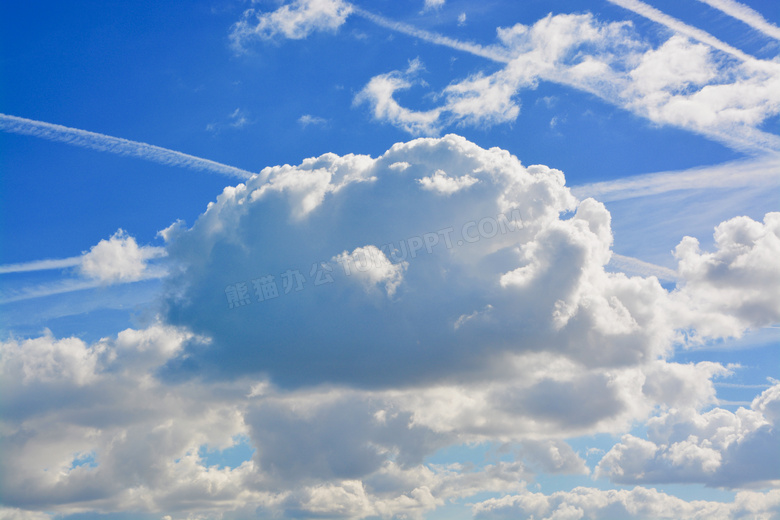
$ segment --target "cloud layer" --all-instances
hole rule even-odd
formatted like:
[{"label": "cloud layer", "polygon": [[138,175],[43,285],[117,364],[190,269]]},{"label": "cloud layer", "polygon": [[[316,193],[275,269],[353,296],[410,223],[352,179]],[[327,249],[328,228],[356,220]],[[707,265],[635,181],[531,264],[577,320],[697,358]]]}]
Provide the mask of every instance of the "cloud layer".
[{"label": "cloud layer", "polygon": [[[777,441],[777,384],[734,413],[718,407],[713,381],[739,369],[712,362],[681,364],[667,359],[673,350],[779,321],[780,310],[765,298],[777,290],[778,214],[767,214],[762,223],[741,216],[717,226],[714,251],[702,251],[691,237],[678,246],[677,288],[665,290],[655,277],[632,277],[604,270],[611,258],[611,216],[600,202],[573,198],[561,172],[541,165],[526,166],[503,149],[482,149],[458,135],[401,142],[379,157],[327,154],[299,164],[268,167],[244,184],[226,188],[189,229],[179,222],[163,231],[171,269],[159,322],[140,330],[129,329],[90,344],[76,337],[57,338],[51,335],[0,342],[0,411],[3,439],[3,516],[20,516],[26,510],[160,513],[225,518],[253,516],[365,518],[403,516],[419,518],[451,501],[479,497],[473,508],[476,517],[598,518],[616,514],[638,518],[771,516],[778,506],[777,493],[740,492],[733,503],[687,502],[647,487],[608,492],[586,487],[547,495],[527,491],[537,472],[594,476],[617,483],[689,482],[738,488],[778,480],[776,460],[765,454]],[[86,254],[88,274],[110,281],[135,276],[151,253],[121,231]],[[479,445],[504,445],[504,455],[477,465],[429,462],[442,449]],[[598,433],[624,435],[593,467],[565,439]],[[648,439],[627,432],[644,422]],[[246,455],[225,463],[227,452],[244,449]]]}]

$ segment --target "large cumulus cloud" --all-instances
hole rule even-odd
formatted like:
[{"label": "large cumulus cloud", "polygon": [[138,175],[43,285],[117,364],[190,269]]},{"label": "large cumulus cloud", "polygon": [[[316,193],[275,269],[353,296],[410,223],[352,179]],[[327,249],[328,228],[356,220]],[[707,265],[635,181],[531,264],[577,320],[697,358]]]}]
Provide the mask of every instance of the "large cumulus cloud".
[{"label": "large cumulus cloud", "polygon": [[[687,238],[679,248],[681,286],[671,294],[654,278],[629,277],[604,271],[611,256],[612,232],[609,212],[596,200],[577,201],[566,186],[561,172],[542,165],[526,166],[508,152],[495,148],[486,150],[453,134],[440,139],[421,139],[395,145],[380,157],[326,154],[294,166],[272,166],[237,187],[228,187],[188,230],[182,224],[166,231],[169,255],[178,268],[169,278],[164,319],[213,340],[207,347],[187,348],[182,358],[168,367],[172,374],[205,369],[213,374],[262,373],[289,388],[326,382],[378,387],[437,380],[485,378],[506,364],[509,357],[535,352],[557,353],[585,367],[624,367],[649,363],[666,355],[676,341],[686,341],[680,331],[706,338],[738,335],[747,327],[768,325],[780,319],[780,309],[766,303],[764,288],[778,286],[778,267],[762,260],[777,248],[776,216],[768,216],[764,225],[745,219],[722,226],[713,260],[695,261],[697,253]],[[750,291],[740,292],[740,309],[708,308],[714,262],[738,276],[750,276],[750,264],[762,264]],[[752,230],[739,245],[741,253],[728,253],[742,231],[726,231],[746,226]],[[729,322],[729,327],[704,327],[712,319]],[[762,313],[749,312],[750,306],[762,308]]]}]

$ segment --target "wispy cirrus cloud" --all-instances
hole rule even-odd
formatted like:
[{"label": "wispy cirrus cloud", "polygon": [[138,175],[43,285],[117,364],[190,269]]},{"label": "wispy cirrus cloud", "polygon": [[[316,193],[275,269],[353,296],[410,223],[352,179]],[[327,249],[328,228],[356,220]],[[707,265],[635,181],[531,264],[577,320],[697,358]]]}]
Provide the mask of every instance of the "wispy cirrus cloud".
[{"label": "wispy cirrus cloud", "polygon": [[689,169],[630,176],[614,180],[572,187],[572,192],[580,198],[593,197],[604,202],[654,195],[679,190],[754,187],[777,188],[780,183],[780,157],[771,155],[755,159],[739,160],[712,166],[697,167]]},{"label": "wispy cirrus cloud", "polygon": [[32,136],[85,148],[126,156],[134,157],[169,166],[173,166],[214,173],[245,179],[253,176],[252,172],[199,157],[145,143],[45,122],[4,114],[0,114],[0,130],[11,133]]},{"label": "wispy cirrus cloud", "polygon": [[325,125],[329,122],[327,119],[309,114],[304,114],[298,118],[298,122],[301,126],[305,128],[309,126],[320,126]]}]

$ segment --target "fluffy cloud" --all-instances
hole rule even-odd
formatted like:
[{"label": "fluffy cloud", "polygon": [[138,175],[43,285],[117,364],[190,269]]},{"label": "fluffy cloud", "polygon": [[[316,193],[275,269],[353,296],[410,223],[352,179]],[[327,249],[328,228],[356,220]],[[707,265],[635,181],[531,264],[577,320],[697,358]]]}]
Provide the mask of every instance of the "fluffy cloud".
[{"label": "fluffy cloud", "polygon": [[[776,269],[774,259],[780,258],[780,213],[767,213],[762,224],[746,217],[738,217],[722,223],[715,228],[714,238],[717,249],[713,252],[701,252],[698,240],[692,237],[685,237],[675,250],[682,287],[679,292],[681,313],[694,324],[695,329],[702,335],[738,335],[741,322],[748,320],[759,326],[770,326],[780,321],[780,299],[775,295],[780,294],[780,270]],[[696,314],[698,318],[689,317],[690,313]]]},{"label": "fluffy cloud", "polygon": [[0,366],[2,393],[3,470],[0,479],[6,506],[36,509],[56,508],[64,513],[97,508],[105,511],[177,509],[207,497],[217,502],[223,494],[247,494],[243,481],[252,464],[233,469],[202,466],[197,450],[203,445],[225,449],[245,430],[236,406],[243,392],[226,384],[220,393],[216,387],[167,387],[155,379],[152,371],[182,347],[183,342],[197,340],[187,333],[159,325],[142,331],[126,330],[113,339],[105,339],[90,345],[76,338],[56,339],[49,335],[31,340],[0,342]]},{"label": "fluffy cloud", "polygon": [[335,31],[341,26],[352,11],[352,6],[348,3],[341,0],[296,0],[290,4],[284,5],[271,12],[258,12],[253,9],[249,9],[244,12],[240,21],[231,28],[230,38],[235,50],[243,50],[247,44],[256,39],[269,40],[279,36],[291,39],[303,39],[313,32],[318,31]]},{"label": "fluffy cloud", "polygon": [[[41,508],[63,514],[85,511],[154,513],[163,511],[180,519],[194,512],[199,516],[229,517],[258,510],[274,516],[322,515],[354,518],[401,515],[417,518],[449,500],[487,491],[518,491],[531,474],[521,462],[498,462],[479,468],[423,464],[424,457],[454,441],[455,437],[415,423],[413,415],[389,395],[330,389],[289,393],[278,391],[266,381],[247,379],[226,383],[200,381],[169,385],[154,375],[159,366],[180,351],[187,342],[204,340],[179,330],[157,325],[144,330],[127,330],[89,345],[76,338],[57,339],[49,335],[29,340],[0,342],[2,465],[0,484],[4,498],[3,518],[33,518]],[[527,456],[566,471],[577,459],[563,443],[525,448]],[[253,458],[231,467],[207,463],[206,452],[227,449],[243,438],[257,450]]]},{"label": "fluffy cloud", "polygon": [[734,487],[780,480],[780,454],[776,448],[780,442],[778,435],[778,410],[780,406],[780,385],[775,385],[754,399],[750,409],[740,408],[734,413],[717,407],[703,414],[691,409],[680,410],[674,409],[648,421],[648,439],[644,440],[628,434],[604,456],[597,468],[597,475],[605,476],[618,483],[702,482],[708,485]]},{"label": "fluffy cloud", "polygon": [[[766,305],[766,283],[778,284],[778,265],[770,261],[778,242],[775,216],[769,215],[764,226],[747,219],[722,224],[711,260],[695,260],[686,239],[677,254],[681,258],[680,285],[671,294],[655,279],[606,272],[612,241],[610,216],[603,205],[589,198],[578,203],[566,188],[562,173],[541,165],[527,167],[503,150],[481,148],[452,134],[442,139],[421,139],[395,145],[381,157],[325,155],[303,161],[302,165],[269,167],[245,184],[227,188],[191,228],[169,234],[168,251],[177,269],[169,279],[165,313],[168,321],[214,340],[211,345],[187,348],[180,363],[170,363],[172,375],[196,369],[224,375],[243,373],[265,374],[286,387],[330,382],[374,386],[409,384],[465,374],[485,378],[507,357],[537,352],[557,353],[589,369],[644,366],[670,352],[675,340],[710,338],[738,335],[745,329],[780,321],[779,309]],[[729,328],[697,327],[714,318],[706,304],[713,289],[705,270],[719,261],[721,270],[732,264],[740,306],[719,308],[717,316]],[[585,389],[615,385],[599,374],[577,382]],[[553,379],[540,386],[540,394],[572,391]],[[748,312],[752,305],[764,312]]]},{"label": "fluffy cloud", "polygon": [[134,237],[129,236],[124,230],[120,229],[107,240],[102,240],[88,251],[83,254],[80,261],[79,270],[83,276],[105,283],[127,282],[140,280],[150,275],[147,264],[148,260],[164,256],[166,251],[162,248],[150,246],[139,247]]},{"label": "fluffy cloud", "polygon": [[416,76],[423,67],[422,63],[417,59],[410,61],[408,68],[404,71],[396,71],[376,76],[354,97],[354,105],[368,103],[371,107],[374,118],[378,120],[386,121],[405,130],[413,135],[426,135],[438,133],[438,123],[441,113],[441,109],[435,109],[423,112],[408,109],[400,105],[393,97],[396,92],[408,89],[418,83]]},{"label": "fluffy cloud", "polygon": [[424,10],[431,10],[440,9],[444,6],[445,2],[445,0],[425,0],[424,3]]},{"label": "fluffy cloud", "polygon": [[451,195],[459,190],[468,188],[479,181],[476,178],[466,175],[456,178],[450,177],[442,170],[437,170],[434,174],[428,177],[423,177],[418,181],[422,186],[425,189],[447,195]]},{"label": "fluffy cloud", "polygon": [[[115,337],[88,344],[76,338],[57,339],[51,336],[0,343],[0,423],[3,443],[0,488],[11,518],[44,509],[64,514],[84,511],[156,513],[165,512],[173,517],[238,517],[255,514],[278,517],[325,516],[352,518],[405,516],[416,519],[452,500],[486,492],[521,493],[536,471],[570,474],[588,473],[583,460],[560,438],[583,426],[564,418],[589,400],[603,406],[599,391],[625,401],[620,411],[641,400],[649,381],[663,373],[669,383],[701,380],[684,393],[700,395],[686,404],[704,403],[713,391],[708,379],[721,369],[711,365],[681,366],[660,362],[651,370],[612,376],[606,387],[594,374],[577,381],[577,368],[547,359],[520,359],[512,376],[485,383],[374,391],[324,387],[286,392],[261,379],[241,378],[227,382],[198,380],[169,384],[159,378],[158,369],[192,342],[207,341],[182,330],[156,324],[146,330],[125,330]],[[447,446],[486,441],[520,442],[513,461],[498,461],[478,467],[426,463],[426,457]],[[208,461],[207,454],[225,449],[244,441],[256,451],[250,459],[224,467]],[[573,408],[550,412],[546,406],[528,407],[522,402],[545,399],[553,376],[562,382],[546,403],[574,400]],[[766,393],[757,399],[753,408],[768,417],[777,417],[776,398]],[[641,408],[627,412],[632,421],[655,408],[659,396],[650,389]],[[490,501],[477,505],[478,514],[501,509]],[[772,504],[772,495],[754,495]],[[638,490],[636,499],[653,492]],[[550,511],[561,508],[551,499]],[[549,430],[538,425],[549,419]]]},{"label": "fluffy cloud", "polygon": [[550,495],[527,492],[484,501],[473,506],[475,517],[480,520],[526,518],[537,518],[545,520],[629,518],[639,520],[674,519],[684,518],[693,519],[713,518],[718,520],[737,519],[771,519],[780,513],[780,492],[774,491],[765,494],[753,492],[739,492],[732,503],[701,501],[688,502],[653,489],[638,487],[631,490],[602,490],[591,488],[578,487],[569,492],[557,492]]}]

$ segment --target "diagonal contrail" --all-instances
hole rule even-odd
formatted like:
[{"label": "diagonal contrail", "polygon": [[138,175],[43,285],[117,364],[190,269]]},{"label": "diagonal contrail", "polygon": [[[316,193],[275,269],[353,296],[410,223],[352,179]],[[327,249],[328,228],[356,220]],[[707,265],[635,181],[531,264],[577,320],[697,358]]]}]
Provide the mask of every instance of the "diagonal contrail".
[{"label": "diagonal contrail", "polygon": [[746,5],[732,0],[698,0],[746,24],[765,35],[775,39],[780,40],[780,27],[768,21],[758,12]]},{"label": "diagonal contrail", "polygon": [[706,44],[725,53],[729,54],[743,61],[749,62],[757,59],[723,42],[705,31],[687,24],[639,0],[608,0],[609,2],[631,11],[650,20],[665,26],[674,31]]},{"label": "diagonal contrail", "polygon": [[0,274],[16,273],[23,272],[32,272],[46,270],[62,269],[79,265],[82,260],[82,256],[78,256],[61,259],[49,259],[33,261],[22,263],[0,265]]},{"label": "diagonal contrail", "polygon": [[74,128],[4,114],[0,114],[0,130],[7,132],[33,136],[86,148],[127,156],[135,157],[166,165],[183,167],[201,171],[206,171],[246,179],[252,176],[252,172],[206,159],[153,145]]},{"label": "diagonal contrail", "polygon": [[355,6],[352,9],[353,14],[360,16],[370,21],[379,26],[434,44],[444,46],[502,63],[509,63],[512,57],[505,51],[499,48],[493,47],[487,47],[474,43],[457,40],[440,34],[434,33],[400,22],[394,21]]}]

